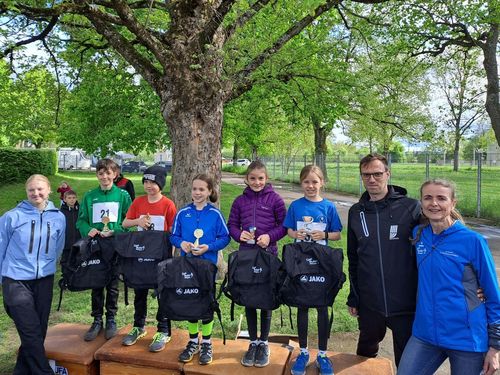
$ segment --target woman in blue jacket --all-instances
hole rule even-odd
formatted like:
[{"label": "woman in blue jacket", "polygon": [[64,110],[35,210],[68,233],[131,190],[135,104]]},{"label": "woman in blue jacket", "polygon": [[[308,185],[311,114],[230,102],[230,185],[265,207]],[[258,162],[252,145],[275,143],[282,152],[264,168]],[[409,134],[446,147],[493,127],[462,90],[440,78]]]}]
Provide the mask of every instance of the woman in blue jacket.
[{"label": "woman in blue jacket", "polygon": [[[429,180],[420,187],[421,196],[423,224],[414,229],[414,239],[418,270],[418,288],[417,307],[412,336],[405,348],[398,370],[398,375],[420,375],[433,374],[445,359],[449,358],[452,375],[460,375],[493,374],[499,367],[500,333],[500,295],[494,263],[486,241],[477,233],[464,226],[462,217],[455,209],[456,202],[454,185],[446,180]],[[484,304],[478,297],[476,292],[479,286],[483,288],[486,299]]]},{"label": "woman in blue jacket", "polygon": [[[178,211],[174,221],[170,241],[176,248],[180,248],[182,256],[195,256],[217,264],[218,252],[228,245],[230,240],[229,232],[222,214],[217,208],[208,202],[217,202],[218,195],[214,188],[213,178],[205,174],[199,174],[192,180],[192,203]],[[179,356],[179,362],[190,362],[195,354],[200,352],[199,363],[205,365],[212,362],[212,351],[211,336],[213,325],[213,319],[202,321],[202,339],[200,344],[198,337],[198,321],[189,321],[188,328],[190,339],[185,349]]]},{"label": "woman in blue jacket", "polygon": [[14,322],[21,340],[21,344],[13,374],[54,374],[45,356],[44,345],[51,305],[54,274],[56,270],[57,260],[63,249],[65,237],[65,217],[48,199],[50,192],[50,184],[46,176],[35,174],[28,178],[26,185],[27,199],[0,217],[0,265],[4,307],[8,315]]}]

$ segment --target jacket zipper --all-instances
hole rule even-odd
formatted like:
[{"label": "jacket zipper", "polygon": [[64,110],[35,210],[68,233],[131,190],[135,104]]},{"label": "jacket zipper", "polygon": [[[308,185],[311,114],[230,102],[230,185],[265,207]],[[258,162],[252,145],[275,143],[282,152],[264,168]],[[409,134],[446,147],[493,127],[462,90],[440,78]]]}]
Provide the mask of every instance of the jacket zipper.
[{"label": "jacket zipper", "polygon": [[47,222],[47,232],[46,245],[45,254],[48,254],[49,250],[49,246],[50,234],[51,233],[50,228],[50,222]]},{"label": "jacket zipper", "polygon": [[35,220],[31,220],[31,232],[30,237],[29,250],[29,254],[32,254],[33,250],[34,241],[34,237],[36,221]]},{"label": "jacket zipper", "polygon": [[43,218],[43,213],[40,213],[40,232],[38,244],[37,255],[37,261],[36,274],[35,279],[38,279],[39,269],[39,260],[40,250],[42,239]]},{"label": "jacket zipper", "polygon": [[377,239],[379,254],[380,271],[381,277],[383,295],[385,312],[385,317],[389,317],[388,313],[387,300],[385,283],[384,276],[384,270],[382,256],[382,248],[380,238],[380,224],[378,208],[377,207],[375,203],[376,216],[377,230]]}]

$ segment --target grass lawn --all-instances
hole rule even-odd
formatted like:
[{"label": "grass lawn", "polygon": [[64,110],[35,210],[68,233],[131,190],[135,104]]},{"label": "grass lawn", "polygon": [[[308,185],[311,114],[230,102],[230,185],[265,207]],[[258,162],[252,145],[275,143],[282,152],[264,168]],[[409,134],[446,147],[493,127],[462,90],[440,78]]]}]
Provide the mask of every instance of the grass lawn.
[{"label": "grass lawn", "polygon": [[[59,294],[59,289],[55,284],[53,302],[49,325],[53,325],[62,322],[71,322],[89,324],[93,321],[90,314],[90,291],[78,292],[64,292],[61,310],[56,311]],[[15,354],[19,344],[19,339],[13,323],[1,307],[0,320],[0,375],[12,373],[15,360]],[[65,172],[50,177],[53,191],[57,189],[61,181],[67,181],[72,188],[76,191],[80,200],[86,191],[95,188],[98,184],[94,173],[78,172]],[[352,331],[357,328],[356,321],[348,315],[345,304],[349,288],[347,281],[337,297],[334,307],[335,320],[333,331]],[[14,207],[16,203],[26,198],[24,184],[14,184],[0,187],[0,214]],[[234,323],[230,319],[230,301],[223,296],[219,302],[221,307],[226,336],[231,339],[235,337],[238,329],[238,322],[240,314],[245,314],[242,307],[236,306]],[[295,316],[296,310],[292,308],[294,331],[290,327],[288,308],[280,307],[284,323],[282,327],[280,309],[276,310],[273,314],[271,332],[296,335],[296,321]],[[241,187],[231,185],[223,183],[221,190],[221,209],[227,219],[232,202],[242,191]],[[124,302],[123,284],[121,284],[117,321],[119,327],[133,322],[133,305],[126,306]],[[317,340],[316,311],[311,309],[309,329],[310,335],[310,347],[314,347]],[[156,326],[155,316],[157,307],[156,300],[150,298],[148,305],[148,325]],[[137,196],[144,194],[141,182],[142,174],[127,174],[127,178],[133,181]],[[231,242],[224,251],[225,259],[230,252],[237,250],[236,242]],[[214,336],[221,337],[220,325],[217,321],[214,325]],[[59,203],[59,193],[52,193],[51,199],[57,206]],[[333,245],[345,249],[345,232],[342,240]],[[183,322],[173,322],[173,326],[183,328],[188,326]],[[129,296],[129,302],[133,302],[133,290]],[[347,261],[344,261],[344,270],[347,274]],[[55,276],[56,282],[61,277],[59,272]],[[246,329],[245,319],[243,319],[242,329]],[[289,240],[281,240],[280,247]]]}]

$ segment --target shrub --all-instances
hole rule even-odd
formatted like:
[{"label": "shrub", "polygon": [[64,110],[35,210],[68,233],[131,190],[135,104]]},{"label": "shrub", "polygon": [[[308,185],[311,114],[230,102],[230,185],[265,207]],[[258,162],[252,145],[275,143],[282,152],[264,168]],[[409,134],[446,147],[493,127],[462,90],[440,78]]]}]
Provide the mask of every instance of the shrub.
[{"label": "shrub", "polygon": [[57,155],[55,150],[51,149],[24,149],[0,148],[0,185],[3,185],[18,182],[23,182],[31,175],[36,173],[48,176],[53,175],[57,172]]}]

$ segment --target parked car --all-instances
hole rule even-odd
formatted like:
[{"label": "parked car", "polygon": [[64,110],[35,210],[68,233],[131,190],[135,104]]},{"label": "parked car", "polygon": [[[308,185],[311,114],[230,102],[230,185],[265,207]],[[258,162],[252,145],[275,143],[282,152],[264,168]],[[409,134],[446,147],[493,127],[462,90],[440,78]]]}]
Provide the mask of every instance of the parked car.
[{"label": "parked car", "polygon": [[223,164],[221,165],[228,165],[232,164],[232,159],[222,157],[221,163]]},{"label": "parked car", "polygon": [[238,166],[246,166],[250,165],[251,162],[247,159],[237,159],[236,164]]},{"label": "parked car", "polygon": [[172,167],[172,161],[159,161],[154,164],[165,168],[167,172],[167,173],[171,173]]},{"label": "parked car", "polygon": [[126,161],[121,167],[121,171],[124,172],[135,172],[137,173],[142,172],[146,170],[148,166],[143,162],[141,161]]}]

